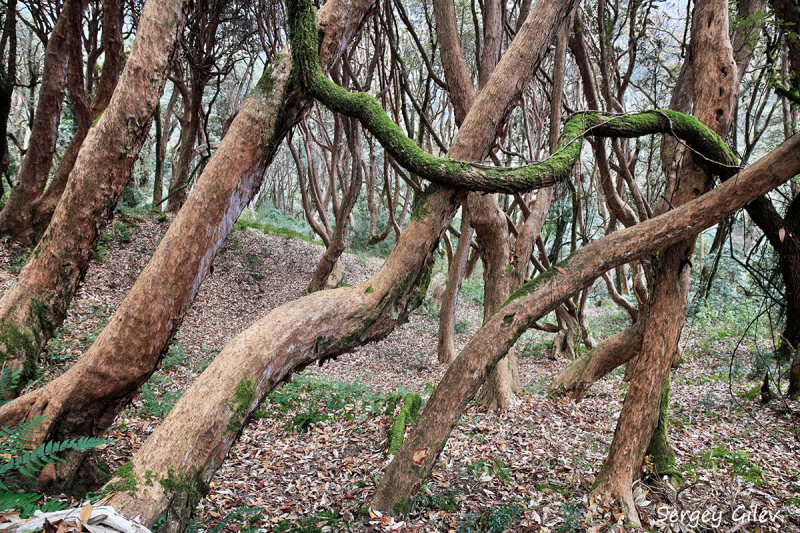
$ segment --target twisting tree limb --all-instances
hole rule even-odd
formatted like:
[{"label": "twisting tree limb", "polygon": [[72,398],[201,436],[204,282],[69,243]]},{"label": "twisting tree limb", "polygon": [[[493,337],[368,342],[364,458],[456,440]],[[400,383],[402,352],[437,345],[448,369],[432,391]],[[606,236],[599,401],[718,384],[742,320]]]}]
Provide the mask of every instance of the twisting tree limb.
[{"label": "twisting tree limb", "polygon": [[800,135],[795,135],[772,152],[710,192],[667,213],[613,233],[579,249],[562,262],[524,285],[512,295],[503,307],[480,329],[450,366],[433,393],[416,427],[405,441],[384,475],[372,501],[372,507],[385,512],[404,513],[410,509],[412,499],[431,470],[464,409],[477,392],[493,368],[522,334],[538,320],[608,270],[655,252],[713,225],[750,202],[800,173],[800,160],[794,156],[800,148]]},{"label": "twisting tree limb", "polygon": [[737,159],[721,138],[694,118],[671,110],[657,110],[625,115],[614,115],[595,112],[578,113],[566,121],[554,154],[544,161],[513,168],[495,167],[434,156],[425,152],[394,123],[374,97],[364,92],[351,93],[329,80],[324,74],[319,63],[316,17],[311,0],[287,0],[289,32],[293,48],[293,63],[303,88],[331,110],[357,119],[377,138],[384,148],[407,170],[437,184],[485,192],[517,193],[545,187],[568,179],[572,166],[580,155],[584,136],[627,138],[659,133],[673,135],[704,157],[712,167],[712,171],[723,176],[734,175],[738,169]]}]

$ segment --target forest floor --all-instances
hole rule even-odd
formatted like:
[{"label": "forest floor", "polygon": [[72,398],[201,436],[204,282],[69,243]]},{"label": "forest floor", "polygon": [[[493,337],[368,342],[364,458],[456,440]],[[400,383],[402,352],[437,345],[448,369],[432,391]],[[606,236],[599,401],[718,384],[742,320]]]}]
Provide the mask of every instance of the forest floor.
[{"label": "forest floor", "polygon": [[[371,513],[364,508],[389,460],[385,446],[391,419],[384,411],[388,393],[415,392],[426,398],[445,370],[436,361],[437,309],[428,302],[384,340],[299,374],[268,397],[215,477],[194,525],[201,530],[318,532],[341,531],[453,532],[457,533],[517,531],[632,531],[617,524],[619,509],[600,509],[589,501],[589,491],[610,444],[627,386],[619,369],[593,387],[582,401],[547,398],[550,379],[569,362],[549,358],[552,334],[529,333],[517,344],[524,390],[515,409],[491,414],[473,402],[449,441],[429,482],[419,491],[414,512],[403,523]],[[656,481],[636,485],[641,514],[648,531],[789,531],[800,532],[800,406],[775,400],[766,407],[758,403],[760,382],[748,380],[754,358],[769,351],[766,340],[755,342],[750,334],[734,353],[739,337],[736,302],[723,313],[702,313],[691,320],[682,337],[685,362],[672,374],[670,437],[686,482],[675,490]],[[215,261],[213,274],[206,280],[162,364],[133,403],[117,419],[100,454],[112,471],[127,461],[162,420],[182,393],[228,341],[271,309],[303,295],[323,247],[304,241],[250,230],[233,230]],[[67,320],[49,346],[37,386],[63,372],[96,338],[147,262],[167,227],[151,218],[122,214],[105,236]],[[459,302],[456,347],[460,349],[481,324],[480,283],[467,282]],[[626,315],[599,294],[590,296],[592,334],[599,340],[626,326]],[[362,282],[381,266],[381,258],[345,254],[346,283]],[[21,250],[5,244],[0,249],[0,285],[8,288],[25,259]]]}]

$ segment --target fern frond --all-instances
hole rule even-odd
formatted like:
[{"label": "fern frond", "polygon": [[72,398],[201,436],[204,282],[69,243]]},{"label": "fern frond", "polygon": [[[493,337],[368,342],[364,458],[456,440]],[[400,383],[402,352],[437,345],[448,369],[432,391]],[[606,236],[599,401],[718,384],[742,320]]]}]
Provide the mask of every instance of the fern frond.
[{"label": "fern frond", "polygon": [[0,512],[17,509],[22,509],[30,505],[32,505],[42,496],[34,493],[22,493],[0,492]]},{"label": "fern frond", "polygon": [[16,470],[26,476],[31,477],[45,466],[64,460],[56,454],[67,451],[85,452],[102,445],[106,443],[104,440],[93,437],[83,437],[78,439],[72,439],[60,442],[48,442],[38,447],[32,451],[27,451],[22,454],[12,458],[7,464],[0,464],[0,475],[11,471]]}]

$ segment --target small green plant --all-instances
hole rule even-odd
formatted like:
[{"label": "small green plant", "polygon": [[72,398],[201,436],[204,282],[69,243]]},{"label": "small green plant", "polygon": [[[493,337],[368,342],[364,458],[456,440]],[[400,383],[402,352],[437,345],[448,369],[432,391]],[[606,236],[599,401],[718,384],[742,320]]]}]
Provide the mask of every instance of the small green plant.
[{"label": "small green plant", "polygon": [[520,504],[514,503],[506,503],[498,506],[482,507],[480,513],[470,512],[460,519],[456,529],[456,533],[502,533],[509,530],[518,520],[523,513],[524,509]]},{"label": "small green plant", "polygon": [[240,533],[254,533],[263,527],[261,524],[264,518],[264,509],[254,507],[244,506],[235,509],[228,514],[215,526],[208,533],[220,533],[223,531],[237,531]]},{"label": "small green plant", "polygon": [[463,334],[468,333],[469,329],[469,322],[465,319],[459,319],[455,324],[454,329],[455,333],[459,334]]},{"label": "small green plant", "polygon": [[495,476],[506,481],[510,481],[511,477],[508,470],[502,461],[494,457],[490,463],[485,460],[477,460],[467,465],[466,470],[478,478],[485,475],[490,476]]},{"label": "small green plant", "polygon": [[154,416],[158,418],[165,418],[172,408],[182,395],[184,391],[167,391],[158,396],[153,390],[149,382],[142,386],[141,400],[142,398],[142,413],[146,416]]},{"label": "small green plant", "polygon": [[576,502],[562,503],[562,515],[563,523],[558,526],[557,530],[565,532],[581,531],[585,528],[584,519],[584,513],[580,506]]},{"label": "small green plant", "polygon": [[427,486],[424,486],[417,495],[414,504],[416,508],[420,508],[445,511],[449,513],[457,511],[459,507],[458,498],[459,492],[458,487],[451,487],[441,492],[431,492]]},{"label": "small green plant", "polygon": [[700,463],[704,466],[714,468],[723,463],[727,464],[730,471],[734,474],[742,477],[744,480],[759,486],[763,484],[763,470],[749,460],[748,453],[741,450],[728,451],[723,445],[718,445],[717,447],[703,452],[699,455]]},{"label": "small green plant", "polygon": [[174,339],[171,343],[167,353],[162,362],[162,369],[167,370],[183,362],[186,357],[186,348],[178,341]]},{"label": "small green plant", "polygon": [[277,533],[324,533],[328,531],[343,531],[345,526],[342,521],[339,511],[331,509],[325,511],[319,512],[310,517],[305,518],[295,522],[288,520],[281,520],[275,526],[274,531]]},{"label": "small green plant", "polygon": [[[36,511],[49,512],[65,508],[66,504],[60,500],[40,501],[42,496],[25,490],[33,481],[33,477],[46,466],[54,464],[63,460],[62,455],[66,452],[85,452],[105,444],[104,440],[91,437],[86,437],[56,442],[47,442],[29,451],[30,435],[44,418],[39,417],[10,429],[5,427],[0,428],[0,511],[18,511],[24,519]],[[0,373],[0,398],[17,385],[20,371],[13,372],[5,367]],[[7,403],[0,400],[0,405]]]},{"label": "small green plant", "polygon": [[311,409],[307,412],[299,413],[293,417],[287,427],[287,429],[294,429],[298,431],[298,433],[302,433],[306,431],[311,427],[320,423],[328,419],[328,416],[319,411]]}]

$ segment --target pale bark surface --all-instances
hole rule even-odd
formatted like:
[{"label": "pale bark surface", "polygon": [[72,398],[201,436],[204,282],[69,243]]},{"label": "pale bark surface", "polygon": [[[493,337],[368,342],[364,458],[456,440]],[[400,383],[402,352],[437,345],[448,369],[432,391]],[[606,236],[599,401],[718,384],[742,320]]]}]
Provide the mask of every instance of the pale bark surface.
[{"label": "pale bark surface", "polygon": [[557,395],[564,394],[578,399],[591,387],[593,383],[623,364],[627,363],[640,353],[646,321],[640,321],[601,341],[595,348],[574,361],[556,376],[550,386],[550,392]]},{"label": "pale bark surface", "polygon": [[[287,84],[292,64],[287,51],[278,57],[244,105],[197,183],[196,190],[174,220],[147,266],[109,323],[95,342],[73,367],[52,382],[0,408],[0,424],[10,427],[40,415],[46,416],[33,436],[35,445],[50,439],[63,440],[72,436],[101,434],[154,371],[210,269],[216,254],[237,218],[259,188],[267,166],[288,129],[298,121],[308,102]],[[326,64],[333,62],[360,25],[363,16],[373,5],[373,0],[364,0],[358,4],[335,1],[321,11],[321,23],[325,33],[321,55]],[[68,463],[59,465],[62,475],[69,477],[77,465]]]}]

